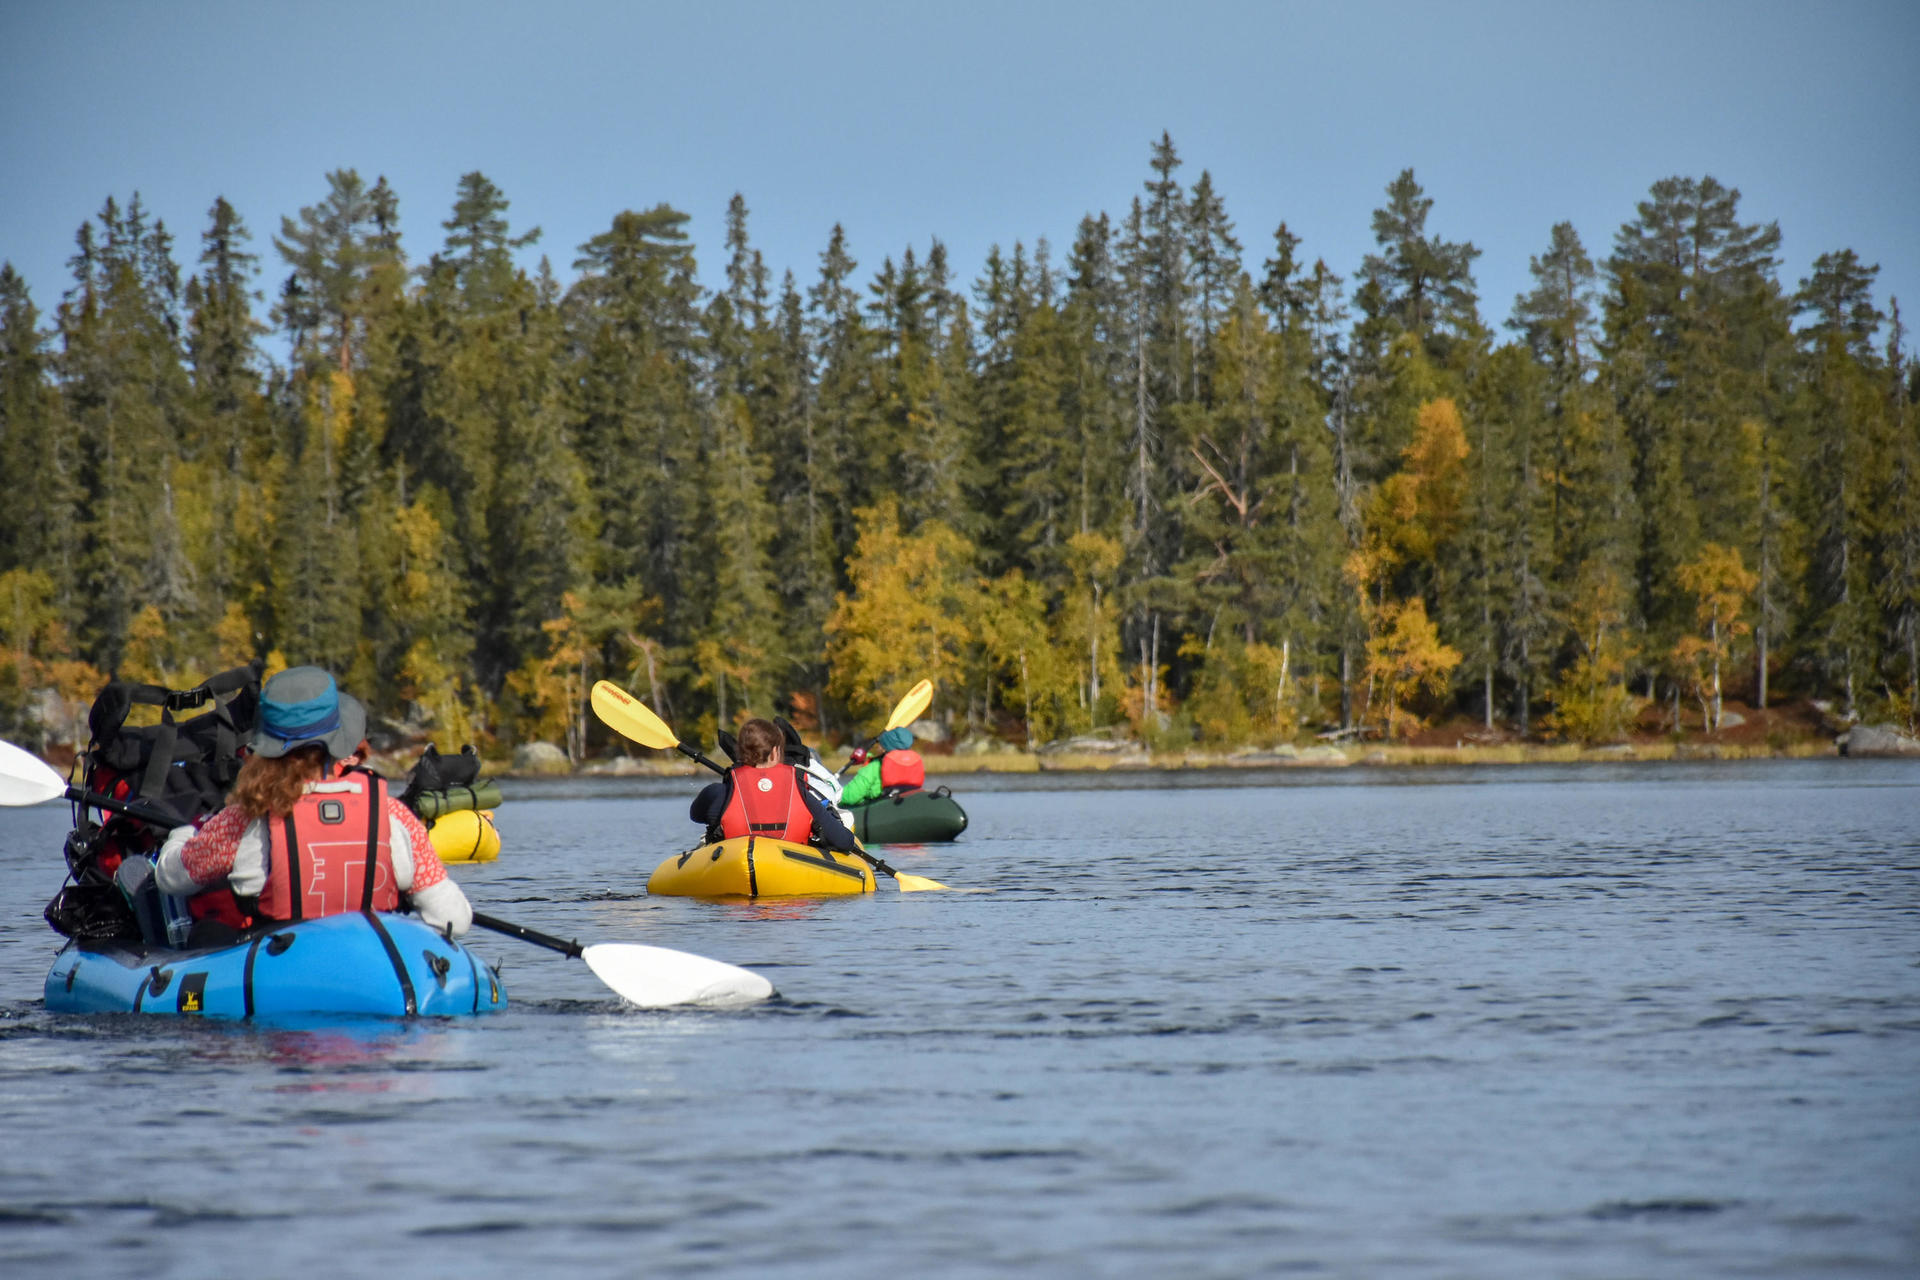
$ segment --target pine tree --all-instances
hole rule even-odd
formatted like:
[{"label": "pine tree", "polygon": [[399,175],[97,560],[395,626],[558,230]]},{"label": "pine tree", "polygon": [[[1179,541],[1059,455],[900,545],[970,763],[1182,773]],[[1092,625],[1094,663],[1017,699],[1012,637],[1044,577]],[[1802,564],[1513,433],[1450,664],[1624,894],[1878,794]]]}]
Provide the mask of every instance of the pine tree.
[{"label": "pine tree", "polygon": [[328,360],[344,371],[350,369],[363,342],[371,305],[371,279],[385,230],[375,217],[380,211],[356,170],[344,169],[326,174],[329,190],[323,202],[301,209],[299,221],[284,216],[274,246],[292,270],[273,317],[292,331],[297,351],[304,357]]},{"label": "pine tree", "polygon": [[1892,305],[1884,363],[1889,434],[1889,454],[1883,498],[1885,517],[1878,583],[1881,606],[1888,623],[1887,666],[1894,691],[1904,685],[1904,707],[1896,693],[1889,697],[1896,714],[1902,714],[1910,731],[1920,728],[1920,415],[1914,411],[1914,387],[1920,383],[1920,367],[1903,350],[1904,333],[1896,300]]},{"label": "pine tree", "polygon": [[1737,192],[1713,180],[1676,178],[1659,181],[1616,236],[1605,303],[1608,374],[1617,411],[1625,426],[1634,461],[1636,504],[1642,520],[1635,572],[1637,614],[1651,634],[1653,652],[1666,652],[1691,624],[1692,602],[1678,584],[1677,569],[1708,541],[1737,544],[1754,525],[1748,496],[1756,490],[1750,477],[1730,471],[1725,462],[1741,458],[1741,423],[1774,411],[1767,398],[1767,369],[1786,359],[1786,316],[1774,277],[1778,226],[1740,223]]},{"label": "pine tree", "polygon": [[1302,242],[1282,221],[1274,232],[1275,255],[1265,261],[1259,292],[1260,301],[1275,326],[1285,333],[1305,324],[1310,307],[1310,287],[1301,277],[1302,268],[1295,255]]},{"label": "pine tree", "polygon": [[1416,181],[1412,169],[1405,169],[1386,189],[1388,203],[1373,213],[1372,228],[1381,252],[1363,259],[1362,278],[1377,291],[1362,306],[1370,317],[1388,320],[1399,331],[1417,336],[1433,359],[1444,362],[1454,342],[1472,339],[1478,331],[1477,298],[1470,265],[1481,252],[1469,242],[1449,242],[1427,233],[1426,225],[1433,203]]},{"label": "pine tree", "polygon": [[837,515],[844,509],[846,474],[823,431],[817,403],[805,305],[790,271],[785,276],[773,316],[765,381],[767,401],[760,422],[770,468],[769,497],[774,510],[775,530],[771,552],[785,633],[790,639],[791,682],[811,695],[825,734],[831,723],[824,695],[827,671],[820,645],[811,638],[819,636],[841,581]]},{"label": "pine tree", "polygon": [[820,279],[807,290],[810,342],[816,374],[815,412],[808,419],[811,431],[810,456],[821,469],[820,512],[830,531],[835,563],[841,563],[855,542],[854,513],[883,488],[878,462],[887,446],[873,428],[872,362],[875,343],[860,314],[857,297],[850,281],[858,263],[850,254],[842,227],[835,225],[820,259]]},{"label": "pine tree", "polygon": [[1070,434],[1073,473],[1069,528],[1080,533],[1116,530],[1120,525],[1126,469],[1125,437],[1121,425],[1125,420],[1124,340],[1127,328],[1112,249],[1112,227],[1105,214],[1081,220],[1070,257],[1064,305],[1060,315],[1069,345],[1070,379],[1062,409]]},{"label": "pine tree", "polygon": [[[875,295],[873,333],[879,341],[879,359],[874,366],[874,427],[890,445],[892,489],[909,529],[930,518],[965,532],[974,522],[968,495],[977,485],[971,450],[970,340],[966,336],[964,308],[956,313],[957,330],[943,335],[934,329],[929,294],[911,247],[906,250],[897,273],[889,260],[872,289]],[[942,353],[950,349],[957,358],[943,362]]]},{"label": "pine tree", "polygon": [[607,588],[637,583],[641,594],[663,602],[668,633],[688,636],[698,624],[697,599],[688,589],[695,566],[695,531],[703,503],[698,462],[699,420],[695,262],[683,228],[688,215],[661,204],[648,211],[619,213],[608,230],[584,244],[575,267],[583,273],[568,296],[574,340],[583,356],[574,381],[576,445],[589,476],[598,542],[592,565],[593,580]]},{"label": "pine tree", "polygon": [[753,443],[753,426],[744,397],[725,391],[708,402],[709,422],[701,464],[704,506],[697,542],[703,572],[687,586],[699,597],[702,614],[689,633],[694,686],[712,694],[716,727],[730,727],[742,713],[766,714],[788,663],[769,554],[777,524],[767,497],[767,465]]},{"label": "pine tree", "polygon": [[1877,475],[1875,444],[1887,406],[1871,367],[1871,340],[1883,317],[1871,302],[1869,288],[1877,267],[1862,268],[1852,251],[1821,255],[1793,298],[1796,313],[1812,315],[1814,322],[1798,334],[1808,367],[1801,388],[1803,521],[1810,543],[1805,592],[1810,609],[1811,643],[1823,672],[1842,696],[1848,716],[1855,714],[1863,682],[1874,667],[1877,621],[1868,542],[1873,519],[1872,486]]},{"label": "pine tree", "polygon": [[257,552],[242,545],[257,541],[257,525],[244,522],[248,494],[261,470],[269,429],[267,405],[260,389],[257,341],[268,329],[253,316],[258,257],[244,247],[252,237],[238,214],[223,197],[212,205],[199,259],[200,270],[188,283],[184,297],[189,314],[187,352],[192,368],[194,402],[188,441],[182,451],[194,472],[185,486],[187,503],[203,508],[208,526],[204,565],[210,604],[219,612],[242,591],[243,565],[257,562]]},{"label": "pine tree", "polygon": [[575,451],[568,430],[569,402],[558,286],[544,257],[536,279],[517,278],[513,292],[518,332],[504,346],[512,363],[501,380],[506,398],[493,419],[493,452],[509,464],[496,468],[484,522],[490,542],[485,559],[492,591],[476,636],[481,687],[497,691],[506,673],[520,669],[542,649],[542,623],[562,614],[564,594],[585,582],[591,533],[587,514],[590,504],[587,470]]},{"label": "pine tree", "polygon": [[77,509],[80,495],[73,435],[64,422],[58,395],[51,382],[52,361],[46,349],[48,339],[26,283],[9,263],[0,264],[0,467],[10,476],[34,478],[32,483],[16,486],[7,503],[0,507],[0,571],[19,569],[43,573],[50,579],[58,616],[73,621],[80,555]]},{"label": "pine tree", "polygon": [[142,603],[154,605],[171,633],[169,642],[186,651],[194,645],[193,624],[200,620],[198,586],[181,531],[181,512],[174,493],[174,470],[189,392],[180,340],[178,271],[171,261],[171,240],[160,222],[149,225],[137,193],[123,209],[110,198],[97,218],[105,241],[96,246],[91,235],[81,236],[74,289],[59,311],[59,330],[63,345],[58,364],[68,412],[76,430],[81,512],[78,580],[83,652],[104,667],[117,667],[125,651],[131,621]]},{"label": "pine tree", "polygon": [[1188,212],[1190,272],[1196,333],[1191,355],[1191,378],[1197,399],[1211,405],[1209,382],[1214,336],[1226,319],[1241,270],[1239,241],[1234,237],[1232,223],[1207,171],[1203,171],[1192,191]]},{"label": "pine tree", "polygon": [[1194,396],[1192,337],[1189,312],[1190,229],[1191,217],[1182,189],[1172,174],[1182,163],[1169,135],[1165,131],[1153,147],[1150,165],[1154,176],[1144,184],[1149,198],[1140,209],[1137,226],[1130,221],[1128,240],[1142,296],[1140,300],[1156,399],[1169,405]]},{"label": "pine tree", "polygon": [[1067,421],[1069,393],[1075,371],[1067,326],[1051,306],[1043,304],[1026,319],[1012,342],[997,395],[999,481],[1004,553],[1011,562],[1044,579],[1058,575],[1065,541],[1077,528],[1082,457]]},{"label": "pine tree", "polygon": [[1595,349],[1594,292],[1597,272],[1570,222],[1554,225],[1547,253],[1529,259],[1535,286],[1529,293],[1517,296],[1508,328],[1519,331],[1532,355],[1547,371],[1547,406],[1551,424],[1550,550],[1558,578],[1565,581],[1566,560],[1562,556],[1562,519],[1573,434],[1581,415],[1590,412],[1588,376]]}]

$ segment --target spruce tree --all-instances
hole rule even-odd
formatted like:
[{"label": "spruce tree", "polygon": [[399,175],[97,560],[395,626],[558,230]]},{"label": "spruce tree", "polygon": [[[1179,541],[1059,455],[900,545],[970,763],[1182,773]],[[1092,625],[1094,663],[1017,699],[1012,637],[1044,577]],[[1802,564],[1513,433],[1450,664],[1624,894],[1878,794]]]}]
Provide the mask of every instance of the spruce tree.
[{"label": "spruce tree", "polygon": [[269,434],[268,408],[260,390],[257,339],[268,331],[253,315],[258,257],[245,247],[251,236],[239,215],[223,197],[212,205],[199,259],[200,271],[188,282],[185,298],[189,313],[187,353],[192,369],[194,396],[191,441],[182,452],[198,464],[199,481],[190,487],[188,501],[204,506],[209,523],[204,566],[213,605],[221,612],[241,594],[242,566],[258,559],[241,545],[258,540],[258,525],[242,522],[243,493],[254,485],[261,472]]},{"label": "spruce tree", "polygon": [[1381,252],[1364,258],[1361,276],[1373,288],[1363,306],[1371,318],[1389,320],[1399,331],[1417,336],[1433,359],[1443,362],[1456,341],[1473,338],[1478,329],[1477,299],[1471,266],[1481,251],[1469,242],[1450,242],[1427,233],[1426,225],[1433,203],[1414,178],[1413,169],[1405,169],[1386,187],[1387,204],[1372,214],[1372,230]]},{"label": "spruce tree", "polygon": [[174,471],[189,393],[180,340],[179,279],[164,226],[148,222],[137,193],[124,208],[108,198],[98,218],[102,240],[81,236],[75,287],[59,312],[61,350],[58,365],[68,413],[76,431],[81,512],[78,573],[83,652],[102,667],[114,668],[123,659],[133,616],[144,603],[158,608],[172,651],[190,651],[195,643],[194,625],[202,620],[197,578],[181,533],[181,510],[174,494]]},{"label": "spruce tree", "polygon": [[1519,331],[1532,356],[1547,370],[1546,396],[1551,428],[1550,455],[1550,553],[1557,579],[1571,581],[1561,556],[1561,525],[1570,445],[1580,416],[1590,411],[1588,377],[1594,353],[1595,325],[1593,302],[1597,272],[1571,223],[1555,224],[1546,253],[1529,259],[1535,288],[1516,297],[1508,328]]},{"label": "spruce tree", "polygon": [[9,263],[0,263],[0,467],[10,476],[34,478],[32,483],[18,486],[0,512],[0,573],[17,568],[44,573],[53,582],[57,610],[72,624],[80,553],[77,513],[80,495],[73,434],[64,421],[59,398],[51,381],[52,363],[40,318],[24,280]]},{"label": "spruce tree", "polygon": [[1225,321],[1233,302],[1236,282],[1241,273],[1240,244],[1233,234],[1233,225],[1207,171],[1203,171],[1191,194],[1188,213],[1190,270],[1195,323],[1195,340],[1191,356],[1191,374],[1196,396],[1205,403],[1211,403],[1208,385],[1214,336]]},{"label": "spruce tree", "polygon": [[1607,378],[1633,454],[1635,499],[1642,523],[1635,567],[1635,603],[1653,653],[1666,653],[1692,625],[1693,601],[1678,585],[1678,568],[1707,543],[1738,545],[1755,526],[1751,510],[1752,478],[1729,467],[1742,458],[1742,422],[1779,411],[1767,403],[1767,368],[1785,361],[1785,312],[1774,276],[1778,226],[1742,223],[1738,216],[1739,193],[1713,180],[1674,177],[1655,183],[1633,221],[1620,227],[1609,262],[1605,314]]},{"label": "spruce tree", "polygon": [[1798,335],[1807,365],[1800,393],[1804,525],[1810,542],[1806,585],[1811,634],[1807,637],[1829,688],[1840,695],[1847,715],[1855,714],[1867,679],[1875,666],[1878,621],[1870,552],[1874,488],[1880,461],[1876,448],[1887,406],[1873,367],[1872,339],[1883,318],[1868,293],[1877,267],[1862,267],[1852,251],[1821,255],[1794,295],[1795,311],[1813,319]]},{"label": "spruce tree", "polygon": [[1890,307],[1889,335],[1883,361],[1888,413],[1889,445],[1883,492],[1884,518],[1877,586],[1887,629],[1886,657],[1884,661],[1893,713],[1902,717],[1910,731],[1920,729],[1920,414],[1915,411],[1914,392],[1920,381],[1920,368],[1903,349],[1904,334],[1897,299]]},{"label": "spruce tree", "polygon": [[697,601],[688,589],[696,565],[695,533],[700,511],[697,289],[693,254],[684,229],[686,214],[661,204],[648,211],[616,214],[610,229],[583,244],[575,266],[582,274],[567,298],[581,361],[573,380],[575,433],[590,482],[598,533],[593,580],[609,588],[630,585],[662,603],[669,633],[690,635],[698,620]]}]

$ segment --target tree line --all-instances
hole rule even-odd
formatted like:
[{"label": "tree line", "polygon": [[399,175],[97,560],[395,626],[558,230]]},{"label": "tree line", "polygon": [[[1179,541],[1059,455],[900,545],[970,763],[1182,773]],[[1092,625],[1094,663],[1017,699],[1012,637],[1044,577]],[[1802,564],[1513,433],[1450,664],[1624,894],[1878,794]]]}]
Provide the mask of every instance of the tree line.
[{"label": "tree line", "polygon": [[695,734],[777,707],[831,739],[868,723],[914,678],[936,678],[939,713],[966,730],[1029,744],[1114,727],[1158,745],[1272,742],[1334,727],[1395,735],[1431,717],[1468,713],[1492,728],[1595,742],[1617,737],[1647,702],[1714,728],[1730,688],[1762,706],[1789,695],[1831,699],[1843,715],[1920,716],[1920,371],[1853,249],[1831,250],[1792,288],[1779,279],[1778,225],[1744,220],[1739,193],[1709,177],[1658,180],[1598,260],[1567,222],[1552,227],[1504,321],[1483,316],[1472,270],[1480,249],[1428,230],[1432,202],[1409,169],[1391,180],[1371,221],[1377,250],[1341,276],[1283,223],[1249,250],[1208,172],[1189,184],[1165,134],[1124,212],[1086,216],[1061,259],[1046,240],[991,249],[977,277],[962,282],[937,238],[862,270],[838,226],[808,278],[772,277],[734,197],[712,289],[702,286],[685,213],[666,205],[620,212],[572,257],[570,279],[515,264],[539,233],[510,226],[507,197],[481,173],[467,173],[424,258],[404,247],[397,192],[342,169],[259,250],[238,212],[218,198],[191,253],[135,197],[109,200],[76,234],[71,285],[45,314],[11,266],[0,267],[0,458],[12,483],[0,520],[0,731],[40,742],[77,735],[72,715],[110,674],[178,687],[248,659],[328,666],[382,716],[453,742],[555,740],[577,758],[600,747],[583,701],[594,679],[620,680]]}]

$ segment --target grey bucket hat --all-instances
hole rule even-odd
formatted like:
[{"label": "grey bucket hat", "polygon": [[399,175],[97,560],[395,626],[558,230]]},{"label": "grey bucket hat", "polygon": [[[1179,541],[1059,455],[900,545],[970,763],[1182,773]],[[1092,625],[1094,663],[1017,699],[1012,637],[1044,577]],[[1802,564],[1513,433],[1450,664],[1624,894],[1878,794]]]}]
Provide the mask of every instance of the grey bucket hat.
[{"label": "grey bucket hat", "polygon": [[366,735],[366,708],[356,699],[339,691],[331,674],[314,666],[291,667],[271,677],[263,686],[252,750],[263,757],[274,758],[302,746],[321,742],[334,760],[352,755]]}]

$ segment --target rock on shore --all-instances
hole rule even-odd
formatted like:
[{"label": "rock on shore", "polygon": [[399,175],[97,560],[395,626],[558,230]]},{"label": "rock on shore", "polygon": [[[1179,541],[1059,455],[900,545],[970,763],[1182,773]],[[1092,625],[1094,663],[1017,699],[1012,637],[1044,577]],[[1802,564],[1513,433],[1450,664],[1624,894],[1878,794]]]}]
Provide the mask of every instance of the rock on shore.
[{"label": "rock on shore", "polygon": [[542,742],[520,744],[514,751],[512,767],[515,772],[534,773],[564,773],[571,771],[571,765],[564,751],[554,744]]},{"label": "rock on shore", "polygon": [[1885,724],[1876,726],[1857,725],[1837,738],[1836,743],[1841,755],[1849,757],[1920,757],[1920,741],[1906,734],[1895,726]]}]

